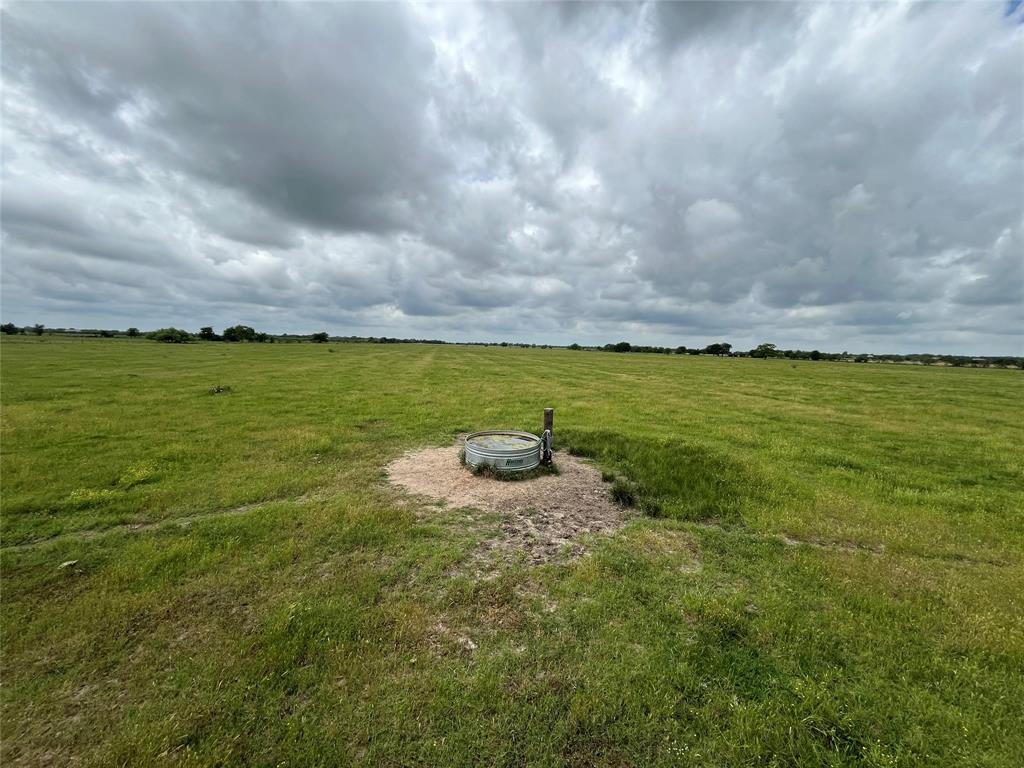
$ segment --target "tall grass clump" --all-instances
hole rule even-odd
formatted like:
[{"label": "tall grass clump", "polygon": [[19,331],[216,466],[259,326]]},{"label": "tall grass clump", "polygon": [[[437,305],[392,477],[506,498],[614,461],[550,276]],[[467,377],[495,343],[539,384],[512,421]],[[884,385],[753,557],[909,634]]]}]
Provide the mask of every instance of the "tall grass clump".
[{"label": "tall grass clump", "polygon": [[647,439],[604,430],[588,432],[572,430],[561,434],[571,453],[593,459],[616,472],[605,471],[605,477],[613,476],[612,497],[625,506],[634,506],[651,515],[693,520],[713,519],[732,522],[739,521],[744,503],[759,496],[759,483],[743,466],[708,447],[688,441]]}]

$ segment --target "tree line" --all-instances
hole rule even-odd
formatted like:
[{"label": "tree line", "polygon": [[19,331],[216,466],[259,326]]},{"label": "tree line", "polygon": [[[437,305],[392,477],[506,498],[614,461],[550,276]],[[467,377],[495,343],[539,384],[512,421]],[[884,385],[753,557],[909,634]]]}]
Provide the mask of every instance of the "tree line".
[{"label": "tree line", "polygon": [[203,327],[196,333],[174,327],[162,328],[144,333],[135,327],[130,327],[125,330],[48,328],[40,323],[30,326],[17,326],[11,322],[0,325],[0,333],[7,335],[33,335],[54,334],[111,338],[122,336],[130,338],[142,337],[164,343],[185,343],[195,341],[250,342],[259,343],[273,343],[277,341],[300,341],[327,342],[330,338],[328,332],[320,332],[302,336],[292,335],[272,335],[245,325],[230,326],[218,334],[212,326]]},{"label": "tree line", "polygon": [[731,343],[719,342],[702,347],[689,347],[685,346],[671,347],[634,345],[624,341],[600,346],[582,346],[576,343],[568,345],[568,349],[622,353],[640,353],[692,355],[707,355],[767,359],[776,358],[780,359],[864,363],[897,363],[927,365],[943,365],[955,367],[985,367],[1024,368],[1024,357],[1014,356],[972,356],[941,354],[876,354],[841,352],[824,352],[819,350],[779,349],[774,343],[763,343],[747,351],[733,351]]},{"label": "tree line", "polygon": [[8,322],[0,326],[0,332],[9,335],[27,334],[41,336],[45,333],[69,334],[110,338],[120,336],[132,338],[143,337],[165,343],[185,343],[197,341],[239,343],[276,343],[313,342],[400,344],[457,344],[461,345],[526,348],[564,348],[576,351],[598,351],[618,353],[646,353],[650,354],[733,357],[865,363],[895,363],[960,367],[985,367],[1024,368],[1024,356],[972,356],[941,354],[873,354],[778,348],[775,344],[766,342],[746,351],[733,350],[732,343],[717,342],[701,347],[636,345],[626,341],[589,347],[575,343],[565,346],[519,342],[450,342],[438,339],[398,338],[394,337],[332,336],[325,331],[309,334],[269,334],[241,324],[228,327],[218,334],[212,326],[204,326],[195,333],[172,327],[143,333],[133,326],[125,330],[47,328],[41,324],[21,327]]},{"label": "tree line", "polygon": [[240,324],[226,328],[218,335],[212,326],[201,327],[196,335],[173,327],[160,329],[146,334],[147,338],[166,343],[186,343],[192,341],[202,341],[236,343],[244,342],[259,343],[275,343],[280,338],[286,338],[290,340],[307,340],[323,344],[329,340],[329,334],[325,332],[318,332],[302,337],[276,337],[265,332],[257,331],[250,326]]},{"label": "tree line", "polygon": [[0,332],[6,335],[29,334],[40,336],[44,333],[46,329],[44,325],[40,324],[36,324],[31,326],[24,326],[22,327],[16,326],[12,323],[0,324]]}]

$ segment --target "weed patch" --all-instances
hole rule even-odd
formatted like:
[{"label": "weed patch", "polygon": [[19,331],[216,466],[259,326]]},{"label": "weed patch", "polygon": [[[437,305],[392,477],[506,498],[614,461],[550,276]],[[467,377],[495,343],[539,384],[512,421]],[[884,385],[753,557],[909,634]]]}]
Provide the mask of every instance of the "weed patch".
[{"label": "weed patch", "polygon": [[64,502],[65,507],[78,510],[100,506],[117,498],[118,494],[115,490],[109,489],[76,489],[69,493]]},{"label": "weed patch", "polygon": [[143,462],[129,467],[123,472],[118,481],[117,486],[123,489],[129,489],[135,486],[153,481],[157,475],[156,465],[151,462]]}]

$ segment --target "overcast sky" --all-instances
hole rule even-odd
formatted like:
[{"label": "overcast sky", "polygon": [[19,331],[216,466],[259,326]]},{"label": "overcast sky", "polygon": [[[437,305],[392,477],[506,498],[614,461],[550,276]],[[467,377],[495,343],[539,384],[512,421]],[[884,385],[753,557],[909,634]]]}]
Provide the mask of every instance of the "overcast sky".
[{"label": "overcast sky", "polygon": [[223,326],[240,322],[270,331],[546,342],[755,345],[885,352],[937,351],[1024,355],[1024,8],[1018,3],[816,4],[730,2],[651,4],[512,4],[413,6],[382,4],[6,4],[3,10],[2,321],[77,327]]}]

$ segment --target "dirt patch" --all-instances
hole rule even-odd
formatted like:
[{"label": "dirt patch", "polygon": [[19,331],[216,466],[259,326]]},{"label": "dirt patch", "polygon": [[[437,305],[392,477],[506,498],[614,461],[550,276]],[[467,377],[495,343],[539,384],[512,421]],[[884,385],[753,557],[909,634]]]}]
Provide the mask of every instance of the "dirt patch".
[{"label": "dirt patch", "polygon": [[407,453],[390,463],[386,469],[391,482],[408,492],[444,502],[452,508],[472,508],[501,515],[498,537],[485,541],[486,550],[523,551],[528,561],[535,564],[546,562],[563,553],[576,558],[585,551],[579,537],[585,534],[606,533],[622,528],[631,513],[611,500],[608,485],[603,482],[599,470],[583,460],[564,453],[554,453],[554,462],[560,473],[519,481],[510,481],[475,475],[459,462],[460,443],[449,447],[423,449]]}]

